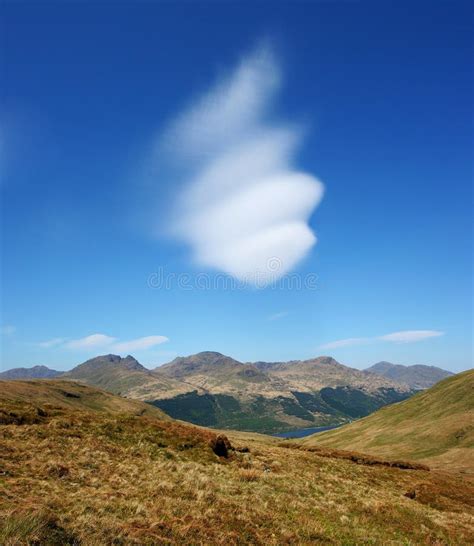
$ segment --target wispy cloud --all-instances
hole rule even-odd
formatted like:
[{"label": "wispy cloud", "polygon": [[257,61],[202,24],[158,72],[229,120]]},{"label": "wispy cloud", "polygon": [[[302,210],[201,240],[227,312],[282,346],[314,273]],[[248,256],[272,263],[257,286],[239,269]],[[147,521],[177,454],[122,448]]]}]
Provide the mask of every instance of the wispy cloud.
[{"label": "wispy cloud", "polygon": [[320,346],[320,349],[330,349],[367,344],[379,341],[399,343],[410,343],[444,335],[445,332],[433,330],[410,330],[408,331],[404,331],[396,332],[380,336],[361,338],[351,338],[343,339],[327,343]]},{"label": "wispy cloud", "polygon": [[115,342],[116,338],[103,334],[97,333],[85,337],[69,341],[65,343],[65,347],[73,349],[83,349],[96,348],[108,346]]},{"label": "wispy cloud", "polygon": [[320,346],[321,349],[329,349],[345,347],[350,346],[361,345],[365,344],[370,343],[371,339],[369,338],[346,338],[348,339],[343,339],[331,342],[325,344]]},{"label": "wispy cloud", "polygon": [[264,284],[279,278],[295,267],[317,241],[307,222],[311,214],[322,198],[324,187],[316,178],[295,168],[294,158],[303,136],[303,131],[291,124],[270,122],[267,114],[281,83],[281,70],[273,52],[268,46],[262,46],[251,55],[243,59],[236,69],[219,81],[203,96],[198,99],[173,122],[163,137],[164,149],[191,169],[186,185],[177,202],[171,224],[174,235],[188,243],[198,264],[223,271],[242,281]]},{"label": "wispy cloud", "polygon": [[444,332],[440,331],[430,330],[414,330],[412,331],[402,331],[389,334],[377,338],[384,341],[396,342],[401,343],[406,343],[415,342],[427,339],[444,335]]},{"label": "wispy cloud", "polygon": [[287,316],[289,312],[285,311],[281,311],[270,315],[267,317],[269,321],[273,321],[281,319]]},{"label": "wispy cloud", "polygon": [[170,340],[164,336],[149,336],[127,341],[114,344],[113,349],[118,352],[121,353],[133,351],[145,350],[168,341]]},{"label": "wispy cloud", "polygon": [[147,350],[169,340],[167,337],[158,335],[147,336],[125,341],[121,341],[114,337],[99,333],[95,333],[79,339],[67,340],[63,338],[56,338],[38,343],[40,347],[47,348],[60,347],[68,349],[81,350],[94,350],[105,349],[116,352],[121,354],[126,352]]},{"label": "wispy cloud", "polygon": [[41,342],[38,344],[40,347],[47,348],[58,346],[66,342],[67,341],[63,338],[55,338]]}]

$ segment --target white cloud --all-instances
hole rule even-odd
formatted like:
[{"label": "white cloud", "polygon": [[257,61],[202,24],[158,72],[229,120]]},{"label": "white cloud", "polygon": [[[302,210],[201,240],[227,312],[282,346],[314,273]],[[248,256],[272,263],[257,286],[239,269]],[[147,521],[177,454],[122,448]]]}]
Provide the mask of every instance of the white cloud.
[{"label": "white cloud", "polygon": [[103,334],[97,333],[78,339],[69,341],[64,345],[68,348],[75,349],[87,349],[103,347],[111,345],[112,343],[116,341],[116,338]]},{"label": "white cloud", "polygon": [[262,285],[277,279],[295,267],[317,241],[307,222],[312,212],[323,196],[323,185],[311,175],[298,171],[293,164],[295,153],[301,141],[302,131],[291,125],[269,123],[265,117],[281,81],[280,69],[272,52],[268,47],[262,47],[241,62],[237,68],[177,118],[163,137],[163,149],[175,156],[178,161],[190,167],[191,173],[177,201],[171,223],[173,234],[190,245],[197,264],[221,270],[240,280]]},{"label": "white cloud", "polygon": [[12,336],[16,331],[16,327],[12,325],[3,325],[0,330],[2,335],[7,336]]},{"label": "white cloud", "polygon": [[330,349],[350,346],[366,344],[366,343],[370,342],[370,338],[346,338],[348,339],[343,339],[327,343],[320,346],[321,349]]},{"label": "white cloud", "polygon": [[135,351],[142,351],[163,343],[170,340],[167,337],[158,335],[148,336],[125,341],[121,341],[116,338],[104,334],[96,333],[85,337],[68,341],[63,338],[56,338],[38,343],[42,348],[63,347],[61,348],[80,350],[97,350],[105,348],[109,351],[124,353]]},{"label": "white cloud", "polygon": [[444,335],[444,332],[440,331],[430,330],[415,330],[411,331],[403,331],[392,333],[377,338],[384,341],[396,342],[401,343],[406,343],[415,342],[430,338],[437,337]]},{"label": "white cloud", "polygon": [[281,311],[268,316],[268,320],[271,321],[273,321],[278,320],[287,316],[289,312],[285,311]]},{"label": "white cloud", "polygon": [[66,341],[64,338],[52,338],[54,339],[47,340],[39,343],[39,346],[45,348],[49,348],[61,345]]},{"label": "white cloud", "polygon": [[411,331],[404,331],[396,332],[377,337],[361,338],[351,338],[339,340],[327,343],[320,346],[320,349],[331,349],[373,343],[379,341],[402,343],[410,343],[444,335],[444,332],[432,330],[415,330]]},{"label": "white cloud", "polygon": [[112,349],[117,352],[122,353],[134,351],[145,350],[168,341],[170,340],[164,336],[148,336],[140,338],[123,342],[120,342],[113,345]]}]

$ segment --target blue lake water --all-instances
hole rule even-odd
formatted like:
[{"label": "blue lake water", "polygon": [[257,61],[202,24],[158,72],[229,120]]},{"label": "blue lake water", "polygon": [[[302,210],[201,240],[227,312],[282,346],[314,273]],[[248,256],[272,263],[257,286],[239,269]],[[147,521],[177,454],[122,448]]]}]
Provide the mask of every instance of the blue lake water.
[{"label": "blue lake water", "polygon": [[330,430],[337,428],[342,425],[334,425],[330,426],[326,426],[320,427],[299,429],[287,432],[277,434],[273,434],[274,437],[285,438],[289,439],[290,438],[301,438],[313,434]]}]

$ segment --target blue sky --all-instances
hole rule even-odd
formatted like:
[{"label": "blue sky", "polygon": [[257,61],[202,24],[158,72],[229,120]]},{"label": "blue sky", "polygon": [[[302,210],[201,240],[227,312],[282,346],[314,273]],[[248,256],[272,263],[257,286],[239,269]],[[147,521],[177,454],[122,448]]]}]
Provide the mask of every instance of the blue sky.
[{"label": "blue sky", "polygon": [[1,5],[2,99],[0,110],[2,191],[2,368],[43,364],[64,370],[94,355],[112,352],[131,353],[149,366],[203,350],[217,350],[241,360],[287,360],[330,354],[345,364],[362,368],[380,360],[438,365],[454,371],[472,367],[472,10],[467,3],[322,3],[294,4],[198,3],[71,5]]}]

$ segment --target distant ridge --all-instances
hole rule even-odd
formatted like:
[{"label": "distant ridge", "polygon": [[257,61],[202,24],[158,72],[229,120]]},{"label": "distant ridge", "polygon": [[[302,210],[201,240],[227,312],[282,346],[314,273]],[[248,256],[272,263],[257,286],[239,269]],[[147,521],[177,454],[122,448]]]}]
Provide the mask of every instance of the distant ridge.
[{"label": "distant ridge", "polygon": [[64,372],[57,371],[49,368],[43,365],[37,365],[30,368],[23,367],[11,369],[0,373],[0,379],[5,380],[39,379],[49,379],[57,377],[63,374]]},{"label": "distant ridge", "polygon": [[431,387],[439,381],[445,378],[453,375],[453,373],[434,366],[418,365],[405,366],[403,365],[382,361],[366,369],[365,372],[373,373],[408,385],[414,389],[425,389]]},{"label": "distant ridge", "polygon": [[407,390],[406,385],[402,382],[376,374],[369,375],[364,371],[359,370],[343,365],[330,356],[320,356],[306,360],[294,360],[286,362],[258,362],[253,365],[263,371],[292,383],[299,388],[303,386],[311,390],[327,387],[337,387],[348,386],[362,389],[367,392],[375,391],[381,388],[398,388]]}]

